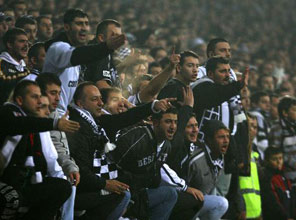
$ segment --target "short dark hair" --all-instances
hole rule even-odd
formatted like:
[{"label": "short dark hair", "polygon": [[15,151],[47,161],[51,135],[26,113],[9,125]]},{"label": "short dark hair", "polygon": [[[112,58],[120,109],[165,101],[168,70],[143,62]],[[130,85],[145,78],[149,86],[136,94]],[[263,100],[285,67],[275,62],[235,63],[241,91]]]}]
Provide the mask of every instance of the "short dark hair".
[{"label": "short dark hair", "polygon": [[151,62],[153,63],[149,63],[148,70],[148,74],[151,74],[151,69],[154,67],[161,67],[162,69],[162,67],[159,62]]},{"label": "short dark hair", "polygon": [[150,54],[154,59],[158,51],[162,50],[166,50],[162,47],[155,47],[150,50]]},{"label": "short dark hair", "polygon": [[264,152],[265,161],[268,161],[273,155],[278,154],[283,154],[283,152],[281,148],[272,146],[269,146]]},{"label": "short dark hair", "polygon": [[180,63],[179,61],[180,66],[182,66],[186,57],[193,57],[197,59],[199,58],[197,54],[195,52],[191,51],[187,50],[189,51],[184,51],[180,53]]},{"label": "short dark hair", "polygon": [[278,113],[280,118],[283,118],[284,117],[283,114],[284,111],[288,112],[288,111],[291,107],[292,106],[296,105],[296,98],[288,96],[284,96],[284,97],[280,99],[280,101],[278,105]]},{"label": "short dark hair", "polygon": [[16,20],[15,27],[20,28],[25,28],[23,27],[27,24],[36,25],[37,23],[33,16],[27,15],[23,15],[25,16],[22,16]]},{"label": "short dark hair", "polygon": [[207,73],[211,72],[215,72],[216,68],[217,68],[218,64],[229,64],[229,60],[223,57],[219,56],[216,56],[209,58],[206,63],[206,69]]},{"label": "short dark hair", "polygon": [[162,118],[164,114],[178,114],[178,109],[174,107],[169,108],[166,112],[165,110],[165,112],[161,111],[158,113],[153,113],[152,116],[152,120],[161,120],[161,118]]},{"label": "short dark hair", "polygon": [[45,48],[45,46],[44,42],[38,42],[34,44],[30,47],[30,48],[28,52],[28,56],[29,60],[33,57],[37,57],[39,53],[40,48],[43,48],[41,47]]},{"label": "short dark hair", "polygon": [[40,24],[42,19],[47,19],[51,20],[51,18],[45,15],[41,15],[36,18],[36,19],[38,26]]},{"label": "short dark hair", "polygon": [[16,98],[19,96],[24,97],[28,92],[27,88],[32,85],[39,87],[39,84],[38,86],[37,82],[30,80],[22,80],[18,82],[15,87],[13,91],[13,97],[12,95],[13,101],[16,101]]},{"label": "short dark hair", "polygon": [[3,39],[3,43],[6,49],[7,49],[7,43],[14,43],[16,39],[16,36],[22,35],[26,35],[27,37],[27,34],[23,29],[19,28],[13,28],[9,30],[4,34]]},{"label": "short dark hair", "polygon": [[102,101],[105,103],[107,103],[108,98],[110,94],[111,93],[113,92],[118,93],[122,93],[122,92],[119,88],[115,87],[110,87],[108,88],[104,88],[100,89],[100,90],[102,97]]},{"label": "short dark hair", "polygon": [[210,57],[210,52],[214,52],[216,47],[216,43],[217,44],[221,42],[224,42],[229,43],[226,39],[222,38],[213,38],[215,39],[211,39],[208,44],[207,47],[207,52],[206,50],[207,56],[209,59]]},{"label": "short dark hair", "polygon": [[219,120],[209,120],[204,123],[204,129],[203,129],[205,137],[205,141],[209,141],[211,139],[215,137],[216,132],[222,129],[230,131],[229,130],[226,126],[225,126],[223,122]]},{"label": "short dark hair", "polygon": [[85,81],[81,83],[80,83],[77,87],[74,94],[73,99],[75,104],[77,104],[78,100],[79,100],[83,99],[84,95],[84,88],[88,86],[94,86],[96,87],[95,83],[94,83],[90,81]]},{"label": "short dark hair", "polygon": [[82,18],[87,17],[88,19],[88,15],[80,9],[75,8],[77,9],[71,8],[73,9],[69,9],[65,12],[63,22],[64,20],[64,24],[69,24],[74,21],[75,18],[77,17]]},{"label": "short dark hair", "polygon": [[121,28],[121,24],[117,21],[113,19],[105,19],[103,20],[99,23],[98,23],[96,31],[96,36],[100,35],[101,34],[105,36],[106,36],[107,32],[108,25],[113,24],[117,27]]},{"label": "short dark hair", "polygon": [[260,100],[260,98],[265,96],[269,96],[267,92],[263,91],[258,91],[251,95],[251,99],[250,97],[251,103],[253,103],[258,104]]},{"label": "short dark hair", "polygon": [[47,73],[42,73],[36,78],[36,82],[37,82],[41,90],[41,92],[43,95],[47,95],[46,94],[47,85],[49,85],[53,84],[58,86],[61,87],[61,81],[57,75],[53,73],[51,73],[45,72]]}]

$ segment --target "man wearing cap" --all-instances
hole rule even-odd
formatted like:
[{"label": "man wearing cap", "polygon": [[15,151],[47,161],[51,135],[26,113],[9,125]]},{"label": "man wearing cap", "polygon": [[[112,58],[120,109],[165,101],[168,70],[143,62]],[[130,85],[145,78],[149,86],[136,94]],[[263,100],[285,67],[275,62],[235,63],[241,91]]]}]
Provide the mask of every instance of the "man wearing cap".
[{"label": "man wearing cap", "polygon": [[202,219],[220,219],[227,210],[228,206],[228,201],[223,197],[219,196],[215,196],[213,200],[211,197],[207,197],[207,195],[215,194],[215,189],[217,181],[218,176],[220,175],[224,165],[224,154],[228,151],[230,133],[228,128],[219,120],[209,120],[205,125],[204,129],[205,139],[205,143],[199,143],[200,146],[197,149],[191,156],[188,163],[188,175],[187,179],[190,186],[200,190],[205,196],[204,204],[198,215]]}]

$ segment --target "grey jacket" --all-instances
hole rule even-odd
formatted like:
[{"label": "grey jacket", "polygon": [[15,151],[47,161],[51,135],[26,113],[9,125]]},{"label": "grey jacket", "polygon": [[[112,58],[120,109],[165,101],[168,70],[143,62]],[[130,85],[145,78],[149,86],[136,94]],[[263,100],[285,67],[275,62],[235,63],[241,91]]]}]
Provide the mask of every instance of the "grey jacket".
[{"label": "grey jacket", "polygon": [[[76,164],[74,160],[70,155],[70,153],[67,138],[65,133],[60,131],[52,130],[54,131],[50,131],[50,136],[51,134],[52,141],[57,151],[58,155],[58,162],[66,176],[69,176],[69,174],[75,172],[79,172],[79,168]],[[59,112],[55,111],[51,113],[49,117],[55,119],[55,118],[59,118]]]},{"label": "grey jacket", "polygon": [[217,178],[220,173],[216,174],[214,170],[214,166],[206,150],[204,144],[197,149],[189,159],[188,168],[188,176],[187,183],[189,183],[189,186],[193,187],[200,190],[201,191],[205,194],[213,194],[217,182]]}]

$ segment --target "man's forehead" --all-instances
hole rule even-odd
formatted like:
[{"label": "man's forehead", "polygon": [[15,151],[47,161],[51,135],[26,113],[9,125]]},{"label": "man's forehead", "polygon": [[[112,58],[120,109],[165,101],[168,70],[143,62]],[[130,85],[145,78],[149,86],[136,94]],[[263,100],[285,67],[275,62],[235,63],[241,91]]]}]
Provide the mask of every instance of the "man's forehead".
[{"label": "man's forehead", "polygon": [[227,42],[220,42],[215,45],[215,49],[228,48],[230,48],[230,44]]},{"label": "man's forehead", "polygon": [[164,120],[168,119],[177,120],[178,116],[176,113],[164,113],[162,117],[162,119],[166,119]]},{"label": "man's forehead", "polygon": [[230,69],[230,64],[218,63],[217,66],[217,70],[218,68],[221,69]]},{"label": "man's forehead", "polygon": [[51,83],[46,85],[46,90],[52,91],[53,90],[61,90],[61,86],[58,85],[54,83]]},{"label": "man's forehead", "polygon": [[16,38],[17,40],[22,39],[28,39],[27,35],[25,34],[18,34],[20,35],[16,35]]},{"label": "man's forehead", "polygon": [[88,17],[75,17],[73,21],[74,22],[88,22]]},{"label": "man's forehead", "polygon": [[184,63],[199,63],[199,59],[195,57],[192,56],[188,56],[184,58]]}]

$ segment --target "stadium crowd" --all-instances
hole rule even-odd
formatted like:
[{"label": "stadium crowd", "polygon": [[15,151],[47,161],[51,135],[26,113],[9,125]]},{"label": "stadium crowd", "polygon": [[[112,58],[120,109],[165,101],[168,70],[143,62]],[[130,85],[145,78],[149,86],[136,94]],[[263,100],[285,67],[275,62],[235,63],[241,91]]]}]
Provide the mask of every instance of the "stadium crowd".
[{"label": "stadium crowd", "polygon": [[219,1],[191,0],[178,1],[174,0],[152,1],[134,0],[63,0],[1,0],[0,8],[0,219],[60,219],[64,220],[81,219],[199,219],[203,220],[228,219],[261,219],[265,220],[280,219],[291,220],[296,218],[296,102],[294,86],[296,82],[295,49],[294,43],[296,18],[293,14],[296,2],[287,0],[251,1],[223,0]]}]

